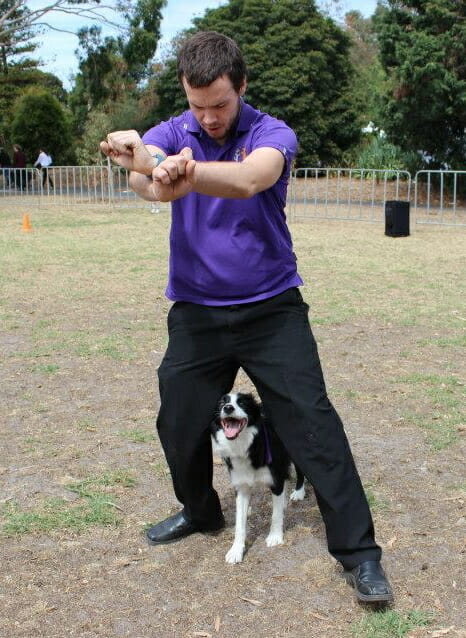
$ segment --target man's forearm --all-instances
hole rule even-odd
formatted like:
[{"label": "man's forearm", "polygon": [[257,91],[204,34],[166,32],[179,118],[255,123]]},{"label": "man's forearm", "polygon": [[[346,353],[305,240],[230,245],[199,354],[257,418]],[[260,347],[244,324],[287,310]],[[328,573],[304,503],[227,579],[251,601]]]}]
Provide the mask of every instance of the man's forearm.
[{"label": "man's forearm", "polygon": [[139,196],[149,201],[171,202],[193,192],[219,198],[246,199],[272,186],[280,176],[283,169],[284,159],[279,150],[265,147],[254,151],[242,162],[227,161],[217,162],[197,162],[192,159],[192,152],[190,148],[183,149],[176,155],[168,157],[152,170],[152,175],[148,176],[134,171],[130,173],[130,186]]},{"label": "man's forearm", "polygon": [[216,197],[245,199],[269,188],[278,180],[283,171],[284,163],[284,158],[281,152],[274,148],[263,147],[255,150],[241,162],[228,161],[214,162],[196,162],[192,174],[189,179],[195,192]]},{"label": "man's forearm", "polygon": [[198,193],[215,197],[232,198],[242,199],[251,197],[259,191],[253,172],[249,171],[247,166],[242,163],[232,162],[196,162],[191,181],[194,191]]},{"label": "man's forearm", "polygon": [[245,165],[234,162],[200,162],[188,161],[183,168],[183,172],[171,181],[163,162],[153,173],[153,183],[149,187],[142,178],[134,178],[130,182],[131,186],[142,198],[170,202],[181,198],[192,192],[222,198],[242,199],[250,197],[263,188],[259,188],[253,172]]},{"label": "man's forearm", "polygon": [[152,178],[149,176],[133,171],[131,171],[129,177],[129,184],[131,189],[139,196],[144,199],[148,201],[156,201],[156,197],[154,192]]}]

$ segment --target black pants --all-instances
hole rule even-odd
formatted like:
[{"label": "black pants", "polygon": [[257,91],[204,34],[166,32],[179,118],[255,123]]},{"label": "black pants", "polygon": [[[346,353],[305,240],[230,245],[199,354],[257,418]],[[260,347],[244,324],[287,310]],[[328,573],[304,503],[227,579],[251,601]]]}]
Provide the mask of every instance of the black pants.
[{"label": "black pants", "polygon": [[170,468],[176,496],[183,505],[185,514],[193,522],[200,524],[215,520],[221,510],[217,494],[212,486],[213,468],[210,436],[208,427],[220,396],[231,389],[238,371],[241,366],[254,384],[262,400],[266,414],[293,459],[313,486],[326,529],[329,552],[349,570],[364,560],[380,560],[381,550],[375,542],[371,515],[340,418],[328,399],[316,345],[308,320],[308,306],[303,301],[298,289],[293,288],[264,301],[223,307],[204,306],[183,302],[174,303],[168,315],[169,345],[159,370],[161,405],[157,423],[160,439]]}]

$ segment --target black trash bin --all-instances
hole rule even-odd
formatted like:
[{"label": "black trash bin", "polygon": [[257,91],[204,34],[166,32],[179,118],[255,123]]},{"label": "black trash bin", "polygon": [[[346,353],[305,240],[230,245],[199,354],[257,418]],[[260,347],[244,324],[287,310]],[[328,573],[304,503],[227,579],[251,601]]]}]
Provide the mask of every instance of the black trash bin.
[{"label": "black trash bin", "polygon": [[395,237],[409,236],[410,232],[409,212],[410,208],[410,203],[406,201],[391,200],[385,202],[385,235]]}]

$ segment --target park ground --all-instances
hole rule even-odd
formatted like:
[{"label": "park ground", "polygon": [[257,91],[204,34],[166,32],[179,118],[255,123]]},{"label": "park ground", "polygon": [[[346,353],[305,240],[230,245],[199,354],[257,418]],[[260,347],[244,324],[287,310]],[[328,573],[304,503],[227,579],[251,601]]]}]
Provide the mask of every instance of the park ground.
[{"label": "park ground", "polygon": [[[358,604],[326,548],[324,528],[310,487],[304,502],[289,504],[284,546],[268,549],[265,545],[271,502],[266,491],[258,490],[253,500],[248,549],[243,564],[232,566],[223,561],[233,537],[234,497],[224,466],[215,464],[215,483],[224,507],[228,527],[219,535],[194,535],[178,544],[155,548],[144,543],[144,528],[179,509],[154,427],[158,404],[156,371],[166,344],[165,318],[170,304],[164,296],[168,250],[168,214],[147,210],[23,209],[18,206],[0,210],[0,351],[1,358],[0,447],[0,550],[2,569],[0,593],[0,635],[9,638],[156,638],[216,637],[221,638],[428,638],[465,636],[466,479],[465,464],[466,230],[417,226],[409,237],[385,238],[381,224],[325,222],[292,223],[291,229],[310,313],[331,398],[342,417],[373,513],[378,540],[384,551],[384,562],[397,598],[391,610],[372,611]],[[33,231],[22,231],[22,215],[29,211]],[[249,379],[240,374],[236,387],[249,390]]]}]

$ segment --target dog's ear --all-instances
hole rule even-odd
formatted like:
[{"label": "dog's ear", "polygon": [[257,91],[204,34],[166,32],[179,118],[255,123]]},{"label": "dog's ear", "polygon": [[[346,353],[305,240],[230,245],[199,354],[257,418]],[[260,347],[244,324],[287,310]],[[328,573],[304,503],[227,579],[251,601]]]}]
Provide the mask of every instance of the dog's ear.
[{"label": "dog's ear", "polygon": [[258,423],[261,419],[261,405],[252,393],[248,393],[243,395],[246,403],[246,410],[249,416],[251,423]]},{"label": "dog's ear", "polygon": [[257,400],[256,399],[252,393],[241,393],[240,395],[242,399],[247,405],[249,410],[254,410],[254,409],[258,404]]}]

